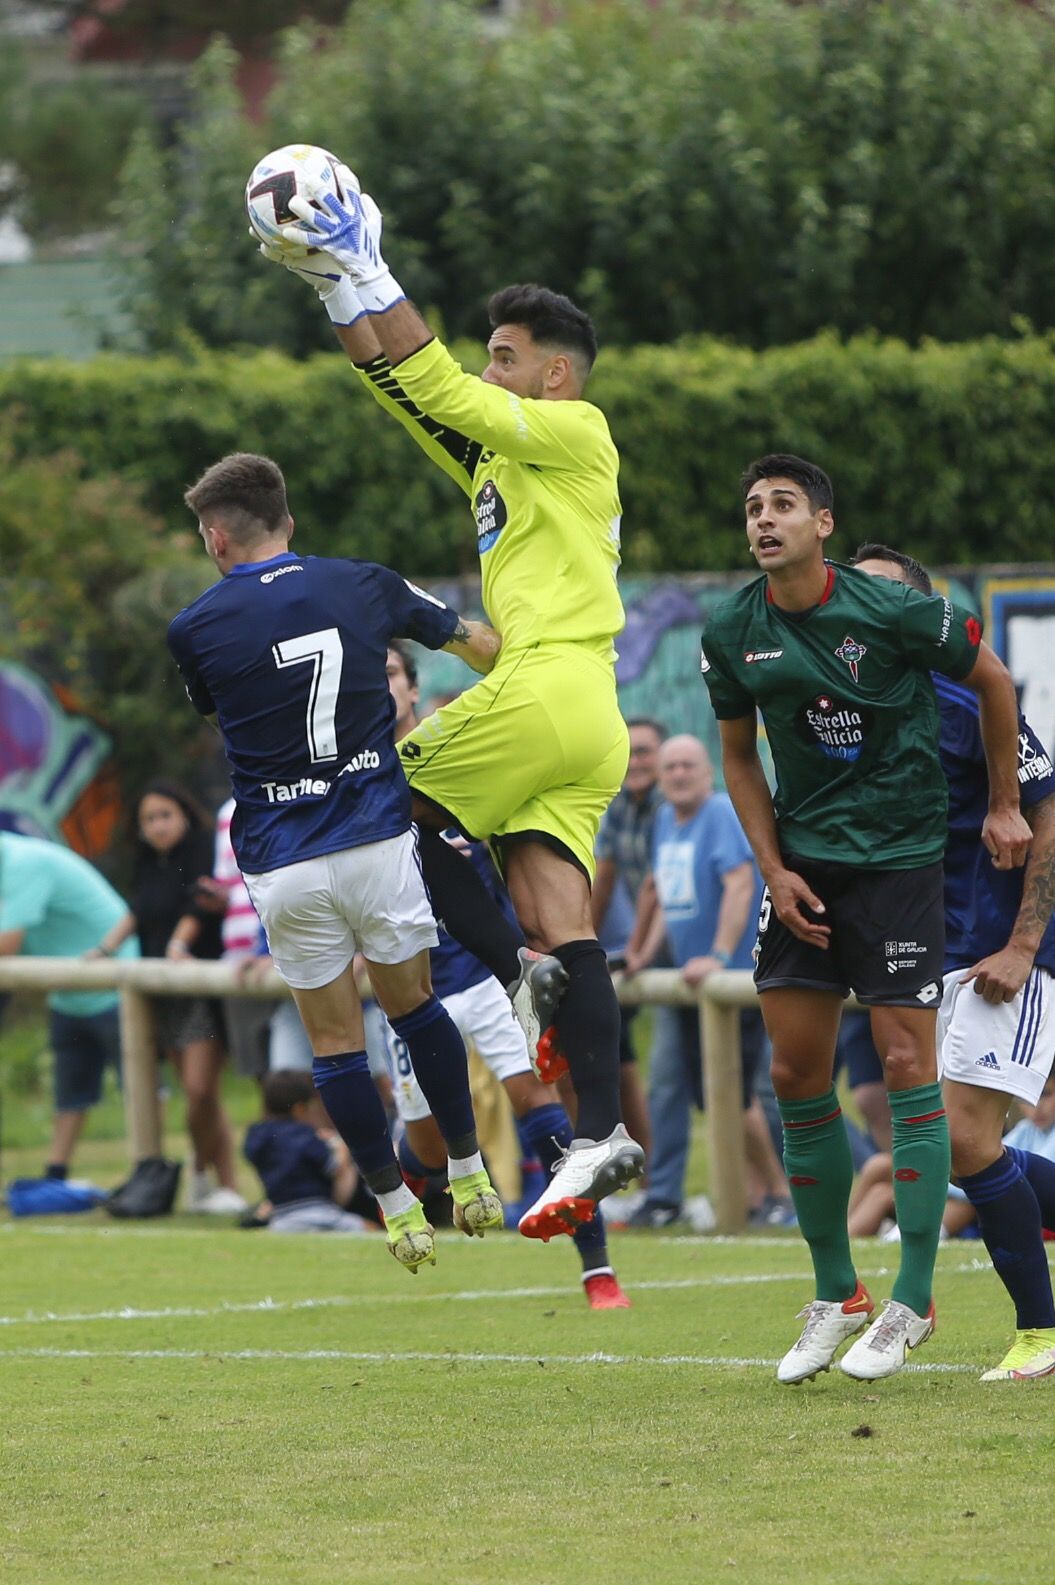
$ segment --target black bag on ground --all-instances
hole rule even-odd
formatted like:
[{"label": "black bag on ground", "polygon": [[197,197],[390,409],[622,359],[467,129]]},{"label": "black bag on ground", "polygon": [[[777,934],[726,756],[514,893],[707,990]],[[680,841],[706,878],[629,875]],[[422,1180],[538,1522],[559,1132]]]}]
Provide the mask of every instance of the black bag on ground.
[{"label": "black bag on ground", "polygon": [[181,1169],[180,1162],[171,1162],[162,1157],[149,1157],[138,1162],[129,1178],[115,1189],[104,1203],[104,1209],[114,1217],[136,1219],[171,1214],[177,1194]]}]

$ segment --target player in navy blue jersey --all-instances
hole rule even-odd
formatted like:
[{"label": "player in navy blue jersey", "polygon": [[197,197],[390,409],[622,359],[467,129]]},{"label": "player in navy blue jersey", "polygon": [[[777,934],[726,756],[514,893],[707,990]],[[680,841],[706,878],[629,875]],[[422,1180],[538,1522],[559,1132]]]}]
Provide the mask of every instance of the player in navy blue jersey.
[{"label": "player in navy blue jersey", "polygon": [[[1055,1376],[1055,1306],[1041,1229],[1055,1227],[1055,1165],[1041,1156],[1003,1146],[1002,1133],[1010,1100],[1036,1105],[1055,1056],[1055,923],[1055,773],[1050,756],[1022,715],[1019,721],[1018,777],[1021,808],[1034,835],[1025,869],[997,870],[980,839],[989,803],[989,784],[976,695],[950,678],[934,674],[940,717],[939,753],[949,788],[948,834],[944,859],[946,938],[943,991],[939,1020],[939,1066],[950,1131],[953,1170],[973,1207],[995,1267],[1016,1307],[1016,1339],[1003,1361],[981,1377],[986,1382]],[[918,561],[882,544],[861,545],[853,559],[862,570],[901,581],[929,595],[932,581]]]},{"label": "player in navy blue jersey", "polygon": [[[505,1089],[514,1114],[518,1136],[526,1156],[537,1156],[549,1173],[555,1170],[573,1139],[573,1127],[554,1087],[541,1081],[532,1070],[527,1043],[505,991],[485,965],[440,926],[438,944],[431,952],[432,985],[466,1041],[474,1044],[479,1055]],[[445,1170],[442,1143],[405,1043],[386,1025],[386,1040],[397,1108],[405,1129],[397,1151],[405,1172],[411,1180]],[[572,1234],[582,1263],[585,1294],[591,1309],[630,1307],[609,1262],[603,1216],[599,1206],[592,1219],[577,1226]],[[396,640],[389,646],[387,672],[396,710],[395,733],[397,744],[417,725],[417,670],[410,648]],[[518,931],[509,898],[482,843],[455,838],[477,878]]]},{"label": "player in navy blue jersey", "polygon": [[445,1139],[456,1226],[479,1235],[503,1224],[502,1209],[479,1155],[462,1038],[430,986],[429,951],[438,938],[417,859],[408,790],[393,742],[393,710],[385,671],[388,643],[399,634],[456,653],[477,671],[488,672],[500,648],[499,636],[484,623],[469,622],[389,569],[372,563],[294,555],[288,547],[293,528],[281,470],[266,457],[237,453],[214,464],[185,495],[209,555],[224,576],[171,622],[167,639],[195,708],[215,720],[224,739],[237,806],[230,833],[239,868],[267,934],[272,959],[291,989],[312,1046],[314,1079],[330,1115],[384,1213],[390,1248],[411,1272],[434,1257],[433,1236],[420,1203],[403,1181],[367,1062],[362,1013],[351,964],[361,949],[377,999],[413,1056],[415,1067]]}]

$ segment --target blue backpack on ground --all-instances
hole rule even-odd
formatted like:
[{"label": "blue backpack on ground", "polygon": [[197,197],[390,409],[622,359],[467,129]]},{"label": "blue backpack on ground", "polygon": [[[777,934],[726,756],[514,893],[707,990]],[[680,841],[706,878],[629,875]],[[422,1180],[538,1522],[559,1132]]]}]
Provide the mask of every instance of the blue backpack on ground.
[{"label": "blue backpack on ground", "polygon": [[9,1211],[14,1216],[54,1214],[69,1214],[91,1210],[107,1198],[107,1192],[89,1183],[51,1179],[20,1178],[12,1181],[8,1186],[6,1196]]}]

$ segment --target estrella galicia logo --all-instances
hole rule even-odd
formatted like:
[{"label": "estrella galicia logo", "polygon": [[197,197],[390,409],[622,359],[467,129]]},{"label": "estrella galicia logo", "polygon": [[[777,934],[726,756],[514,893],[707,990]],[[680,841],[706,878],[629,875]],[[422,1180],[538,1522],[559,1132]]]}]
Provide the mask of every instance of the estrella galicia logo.
[{"label": "estrella galicia logo", "polygon": [[801,707],[796,714],[796,725],[799,735],[807,742],[816,743],[828,758],[854,763],[860,756],[873,723],[873,714],[853,701],[842,700],[826,694],[821,694]]},{"label": "estrella galicia logo", "polygon": [[847,635],[839,648],[834,651],[836,657],[843,661],[848,665],[853,680],[856,685],[859,679],[858,670],[860,662],[867,652],[867,648],[854,640],[851,636]]},{"label": "estrella galicia logo", "polygon": [[478,552],[483,554],[492,548],[508,520],[507,506],[492,480],[488,480],[475,497],[474,506],[478,537]]}]

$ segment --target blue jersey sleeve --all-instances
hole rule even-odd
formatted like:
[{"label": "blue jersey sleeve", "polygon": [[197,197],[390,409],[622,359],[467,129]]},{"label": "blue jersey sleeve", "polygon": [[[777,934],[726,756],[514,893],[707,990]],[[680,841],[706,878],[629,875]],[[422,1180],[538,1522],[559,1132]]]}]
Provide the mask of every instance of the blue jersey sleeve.
[{"label": "blue jersey sleeve", "polygon": [[458,614],[440,600],[406,580],[389,568],[376,564],[371,568],[381,587],[392,622],[392,635],[412,639],[433,650],[439,649],[451,639],[458,624]]},{"label": "blue jersey sleeve", "polygon": [[1055,793],[1055,768],[1049,755],[1028,723],[1020,713],[1019,723],[1018,776],[1021,807],[1025,809],[1033,806]]},{"label": "blue jersey sleeve", "polygon": [[184,610],[175,617],[169,627],[167,636],[169,648],[180,672],[190,702],[201,715],[208,716],[216,713],[216,706],[206,685],[198,670],[191,633],[189,629],[188,612]]}]

